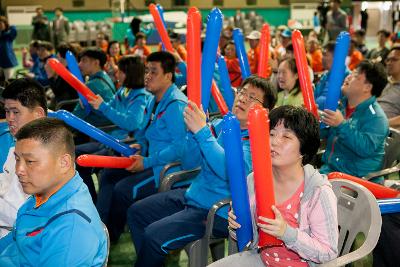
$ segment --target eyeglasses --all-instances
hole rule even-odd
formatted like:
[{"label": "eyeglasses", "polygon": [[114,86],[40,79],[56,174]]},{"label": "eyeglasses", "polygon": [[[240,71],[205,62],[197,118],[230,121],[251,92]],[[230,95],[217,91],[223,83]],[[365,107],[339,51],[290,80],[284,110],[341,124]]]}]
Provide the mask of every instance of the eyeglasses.
[{"label": "eyeglasses", "polygon": [[387,63],[392,62],[396,62],[400,60],[399,58],[392,57],[390,58],[386,58],[385,62]]},{"label": "eyeglasses", "polygon": [[263,101],[262,101],[251,95],[246,91],[248,90],[241,88],[243,89],[238,90],[238,96],[241,97],[245,98],[247,102],[248,101],[254,102],[258,102],[262,105],[263,105]]}]

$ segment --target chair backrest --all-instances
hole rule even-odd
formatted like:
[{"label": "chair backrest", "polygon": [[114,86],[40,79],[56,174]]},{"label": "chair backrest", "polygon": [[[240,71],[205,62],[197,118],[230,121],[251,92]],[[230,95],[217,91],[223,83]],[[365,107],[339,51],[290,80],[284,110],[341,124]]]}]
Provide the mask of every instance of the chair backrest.
[{"label": "chair backrest", "polygon": [[390,128],[390,133],[388,137],[386,138],[385,147],[385,153],[383,165],[382,169],[390,168],[391,167],[396,163],[400,162],[400,131],[393,128]]},{"label": "chair backrest", "polygon": [[[380,211],[376,200],[372,193],[364,187],[351,181],[340,179],[331,180],[333,190],[338,200],[338,212],[339,234],[338,250],[340,257],[331,262],[321,265],[324,266],[341,266],[357,260],[369,254],[374,248],[378,241],[380,233],[382,221]],[[361,247],[350,253],[349,254],[351,247],[354,242],[356,237],[359,233],[363,233],[365,237],[365,240]]]}]

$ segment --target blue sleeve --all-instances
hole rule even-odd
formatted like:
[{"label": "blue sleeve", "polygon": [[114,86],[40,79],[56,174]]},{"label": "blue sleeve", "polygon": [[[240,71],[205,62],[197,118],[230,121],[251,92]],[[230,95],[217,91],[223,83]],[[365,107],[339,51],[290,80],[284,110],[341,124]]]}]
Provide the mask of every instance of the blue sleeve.
[{"label": "blue sleeve", "polygon": [[8,233],[7,235],[0,239],[0,257],[1,255],[1,254],[10,244],[14,242],[13,237],[13,232]]},{"label": "blue sleeve", "polygon": [[177,66],[180,72],[181,73],[175,73],[175,83],[178,87],[182,87],[182,86],[187,84],[187,68],[186,63],[182,62],[179,62]]},{"label": "blue sleeve", "polygon": [[15,26],[13,24],[12,27],[11,25],[7,31],[2,31],[0,35],[0,39],[5,40],[13,41],[16,37],[17,35],[17,31]]},{"label": "blue sleeve", "polygon": [[198,167],[201,165],[202,157],[199,147],[193,136],[192,132],[188,130],[186,134],[186,138],[185,138],[182,156],[181,162],[182,166],[182,169],[187,170],[193,169]]},{"label": "blue sleeve", "polygon": [[109,102],[103,102],[100,106],[99,110],[112,122],[121,128],[128,131],[134,131],[140,128],[143,122],[144,112],[147,103],[145,95],[139,95],[133,102],[129,104],[127,110],[119,110],[115,109],[115,102],[118,101],[115,97]]},{"label": "blue sleeve", "polygon": [[203,159],[210,168],[217,176],[222,177],[226,177],[225,154],[223,147],[219,144],[215,137],[212,134],[209,128],[205,126],[198,132],[194,136],[194,137],[198,144],[203,155]]},{"label": "blue sleeve", "polygon": [[186,133],[186,127],[183,118],[183,111],[186,105],[186,104],[179,101],[171,104],[167,109],[164,115],[160,119],[164,120],[167,127],[168,136],[172,139],[170,144],[166,146],[162,149],[144,158],[143,163],[145,168],[152,167],[158,165],[164,165],[181,159],[183,150],[183,144],[182,140],[184,140]]},{"label": "blue sleeve", "polygon": [[40,262],[38,262],[38,266],[46,267],[63,266],[91,266],[98,252],[100,245],[100,237],[96,235],[92,225],[80,216],[75,214],[65,215],[62,218],[58,219],[51,224],[48,228],[44,230],[44,234],[42,240],[42,248],[40,255]]}]

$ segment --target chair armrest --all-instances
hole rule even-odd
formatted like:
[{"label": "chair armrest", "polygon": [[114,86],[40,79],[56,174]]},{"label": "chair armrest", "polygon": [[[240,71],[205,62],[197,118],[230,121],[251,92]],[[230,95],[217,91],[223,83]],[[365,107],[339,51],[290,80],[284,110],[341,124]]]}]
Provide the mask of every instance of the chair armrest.
[{"label": "chair armrest", "polygon": [[393,173],[398,172],[400,171],[400,163],[399,163],[393,167],[389,168],[376,172],[371,173],[361,178],[365,180],[370,180],[377,177],[384,176],[388,176],[388,175]]},{"label": "chair armrest", "polygon": [[162,179],[161,179],[160,183],[159,192],[164,192],[170,190],[175,183],[192,179],[193,178],[198,175],[201,169],[197,168],[192,170],[187,170],[175,172],[168,175]]},{"label": "chair armrest", "polygon": [[160,172],[159,177],[159,181],[162,182],[162,180],[163,180],[165,176],[167,171],[174,167],[179,166],[182,164],[179,162],[174,162],[166,164]]},{"label": "chair armrest", "polygon": [[63,109],[64,106],[69,105],[75,104],[79,102],[79,99],[73,99],[69,100],[64,100],[57,103],[55,107],[55,111],[62,109]]},{"label": "chair armrest", "polygon": [[219,209],[229,204],[231,200],[229,197],[228,199],[224,199],[215,203],[209,211],[208,214],[207,219],[207,223],[206,228],[205,237],[209,239],[211,237],[213,228],[214,220],[216,214]]}]

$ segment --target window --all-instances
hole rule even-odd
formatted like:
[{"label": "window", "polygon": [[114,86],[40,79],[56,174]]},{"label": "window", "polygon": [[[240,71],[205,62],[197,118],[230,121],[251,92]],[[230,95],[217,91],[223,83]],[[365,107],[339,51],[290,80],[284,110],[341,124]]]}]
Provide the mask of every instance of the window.
[{"label": "window", "polygon": [[223,6],[223,0],[213,0],[213,5],[216,6]]},{"label": "window", "polygon": [[188,0],[174,0],[174,6],[187,6],[188,4]]},{"label": "window", "polygon": [[249,5],[256,5],[257,4],[257,0],[246,0],[246,4]]},{"label": "window", "polygon": [[72,6],[75,7],[84,7],[85,5],[85,0],[72,0]]},{"label": "window", "polygon": [[145,0],[144,2],[145,6],[148,6],[153,3],[154,4],[156,4],[156,1],[154,0]]}]

